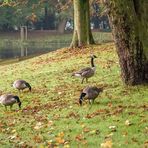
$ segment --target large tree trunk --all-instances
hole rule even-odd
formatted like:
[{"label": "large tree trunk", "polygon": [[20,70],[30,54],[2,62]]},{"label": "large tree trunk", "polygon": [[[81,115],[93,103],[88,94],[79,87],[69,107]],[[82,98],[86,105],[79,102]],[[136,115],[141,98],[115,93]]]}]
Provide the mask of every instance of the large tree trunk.
[{"label": "large tree trunk", "polygon": [[148,14],[148,0],[104,0],[104,2],[107,8],[108,14],[112,28],[117,51],[121,68],[121,73],[123,81],[128,85],[135,85],[144,83],[148,83]]},{"label": "large tree trunk", "polygon": [[85,45],[92,44],[94,43],[94,40],[91,32],[90,25],[90,21],[89,4],[89,0],[73,0],[74,6],[74,28],[73,37],[71,45],[71,47],[77,47]]}]

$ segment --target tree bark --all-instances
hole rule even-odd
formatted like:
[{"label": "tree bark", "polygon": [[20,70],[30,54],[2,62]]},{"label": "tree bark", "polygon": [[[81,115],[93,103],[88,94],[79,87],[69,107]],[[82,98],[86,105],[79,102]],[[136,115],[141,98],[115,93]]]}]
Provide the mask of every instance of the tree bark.
[{"label": "tree bark", "polygon": [[148,83],[148,28],[148,14],[148,1],[146,0],[104,0],[105,5],[106,5],[110,22],[112,29],[117,51],[119,57],[119,61],[121,69],[121,75],[124,82],[128,85],[135,85],[139,84]]},{"label": "tree bark", "polygon": [[84,45],[94,44],[94,40],[91,32],[90,25],[90,21],[89,4],[89,0],[73,0],[74,6],[74,28],[73,37],[70,47],[80,47]]}]

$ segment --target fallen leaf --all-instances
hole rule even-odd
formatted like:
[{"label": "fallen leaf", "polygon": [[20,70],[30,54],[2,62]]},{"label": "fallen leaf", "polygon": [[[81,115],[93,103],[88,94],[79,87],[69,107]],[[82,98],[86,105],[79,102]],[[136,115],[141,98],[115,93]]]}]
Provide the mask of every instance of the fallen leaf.
[{"label": "fallen leaf", "polygon": [[106,139],[110,138],[115,134],[111,133],[107,135],[106,134],[105,139]]},{"label": "fallen leaf", "polygon": [[41,143],[43,141],[43,137],[41,135],[37,135],[33,137],[33,140],[37,143]]},{"label": "fallen leaf", "polygon": [[129,126],[133,124],[128,120],[126,120],[125,123],[126,126]]},{"label": "fallen leaf", "polygon": [[85,128],[84,127],[83,132],[87,132],[86,133],[90,131],[90,129],[89,128]]},{"label": "fallen leaf", "polygon": [[40,122],[38,122],[34,128],[35,129],[37,130],[43,127],[43,124]]},{"label": "fallen leaf", "polygon": [[116,132],[116,126],[109,126],[109,130],[110,128],[112,132]]},{"label": "fallen leaf", "polygon": [[64,144],[65,140],[64,139],[60,137],[56,137],[55,139],[58,144]]},{"label": "fallen leaf", "polygon": [[75,138],[77,141],[82,141],[84,138],[82,134],[77,135]]},{"label": "fallen leaf", "polygon": [[101,147],[104,148],[112,148],[112,140],[108,140],[103,143],[101,143]]},{"label": "fallen leaf", "polygon": [[53,121],[49,120],[51,121],[48,121],[48,126],[49,126],[53,125]]},{"label": "fallen leaf", "polygon": [[58,135],[58,137],[64,137],[64,132],[60,132]]},{"label": "fallen leaf", "polygon": [[64,144],[64,148],[70,148],[70,145],[66,144],[65,146]]},{"label": "fallen leaf", "polygon": [[54,140],[50,140],[47,142],[48,146],[51,146],[53,141]]},{"label": "fallen leaf", "polygon": [[96,132],[96,130],[92,130],[91,132],[90,130],[90,134],[95,134]]},{"label": "fallen leaf", "polygon": [[16,130],[15,129],[10,132],[12,133],[16,133]]}]

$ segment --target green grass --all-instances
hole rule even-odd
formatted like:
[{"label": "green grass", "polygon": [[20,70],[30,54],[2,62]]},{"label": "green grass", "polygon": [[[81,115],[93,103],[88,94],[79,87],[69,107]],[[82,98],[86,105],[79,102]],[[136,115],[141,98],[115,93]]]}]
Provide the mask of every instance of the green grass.
[{"label": "green grass", "polygon": [[[142,86],[128,87],[123,84],[120,77],[120,70],[117,55],[113,44],[104,44],[82,49],[74,49],[76,50],[63,49],[31,59],[8,65],[0,66],[0,78],[1,94],[8,93],[12,93],[18,95],[22,101],[22,110],[18,111],[18,105],[13,106],[14,111],[5,111],[5,107],[0,107],[0,148],[15,147],[69,147],[76,148],[74,147],[95,148],[101,147],[116,148],[120,147],[123,148],[131,148],[148,147],[148,127],[147,123],[148,117],[148,102],[147,104],[148,95],[147,86]],[[97,68],[96,75],[89,79],[89,83],[80,84],[80,79],[71,77],[72,72],[89,65],[89,58],[87,58],[92,51],[98,57],[95,61]],[[81,108],[78,103],[80,91],[88,85],[94,85],[100,87],[104,86],[104,91],[95,101],[91,109],[87,101],[86,101]],[[33,89],[31,93],[27,91],[27,90],[21,93],[11,87],[11,83],[15,80],[20,78],[29,81]],[[115,126],[115,129],[110,129],[109,126]]]}]

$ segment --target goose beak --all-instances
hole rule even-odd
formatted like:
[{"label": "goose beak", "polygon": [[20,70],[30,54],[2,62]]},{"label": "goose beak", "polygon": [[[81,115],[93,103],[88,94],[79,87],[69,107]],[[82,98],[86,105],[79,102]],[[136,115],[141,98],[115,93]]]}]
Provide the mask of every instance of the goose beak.
[{"label": "goose beak", "polygon": [[86,95],[87,94],[82,92],[80,96],[79,101],[80,106],[82,106],[83,99]]},{"label": "goose beak", "polygon": [[93,55],[93,58],[99,58],[95,55]]},{"label": "goose beak", "polygon": [[31,89],[32,89],[30,86],[29,90],[31,93]]}]

